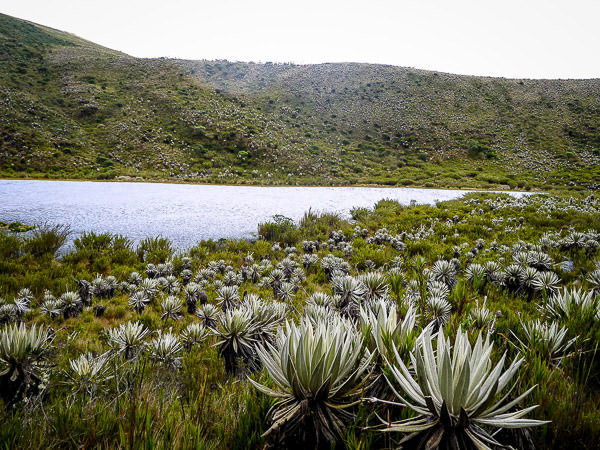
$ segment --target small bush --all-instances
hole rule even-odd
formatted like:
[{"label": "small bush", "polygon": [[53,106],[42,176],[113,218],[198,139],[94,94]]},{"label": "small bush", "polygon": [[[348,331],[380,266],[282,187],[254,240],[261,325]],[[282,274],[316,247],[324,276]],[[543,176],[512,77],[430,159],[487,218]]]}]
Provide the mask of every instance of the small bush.
[{"label": "small bush", "polygon": [[160,237],[148,238],[142,240],[137,247],[136,252],[139,259],[143,262],[158,264],[163,263],[171,259],[174,253],[174,249],[170,241],[166,238]]},{"label": "small bush", "polygon": [[0,259],[6,259],[13,258],[17,257],[20,252],[21,248],[21,240],[16,236],[0,232]]},{"label": "small bush", "polygon": [[272,221],[259,224],[259,235],[264,239],[270,242],[283,242],[288,245],[294,245],[300,240],[300,234],[298,229],[292,219],[281,215],[274,215]]},{"label": "small bush", "polygon": [[33,255],[38,257],[47,254],[56,255],[57,251],[63,246],[71,232],[69,227],[65,225],[50,225],[46,223],[37,227],[32,236],[26,240],[25,245],[26,250]]}]

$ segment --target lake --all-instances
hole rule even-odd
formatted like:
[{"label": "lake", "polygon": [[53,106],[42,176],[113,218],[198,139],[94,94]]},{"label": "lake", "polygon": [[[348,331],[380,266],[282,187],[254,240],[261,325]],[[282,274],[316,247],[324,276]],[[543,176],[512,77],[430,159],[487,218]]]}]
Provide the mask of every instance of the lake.
[{"label": "lake", "polygon": [[[393,199],[407,205],[413,200],[421,204],[434,204],[435,202],[459,198],[469,191],[404,188],[338,187],[275,187],[199,185],[131,182],[90,182],[23,180],[0,180],[0,221],[19,221],[29,224],[49,223],[69,225],[73,238],[85,231],[119,233],[138,241],[144,237],[161,235],[170,239],[178,249],[187,249],[203,239],[236,238],[249,238],[256,237],[258,223],[268,220],[275,214],[280,214],[298,221],[307,210],[335,212],[347,218],[352,207],[372,207],[380,199]],[[510,192],[514,196],[528,195],[529,193]]]}]

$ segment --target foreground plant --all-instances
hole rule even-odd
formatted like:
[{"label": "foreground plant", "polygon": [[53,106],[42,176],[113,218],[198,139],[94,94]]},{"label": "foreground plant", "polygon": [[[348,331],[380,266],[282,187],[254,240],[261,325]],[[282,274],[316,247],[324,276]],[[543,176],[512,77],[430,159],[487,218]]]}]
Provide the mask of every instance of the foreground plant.
[{"label": "foreground plant", "polygon": [[361,325],[367,349],[374,354],[374,367],[373,374],[376,378],[370,387],[368,395],[386,399],[391,395],[388,384],[382,374],[386,366],[386,362],[394,359],[394,348],[398,351],[399,355],[406,360],[414,346],[417,337],[421,331],[417,324],[418,315],[413,305],[409,306],[404,318],[400,318],[395,304],[388,304],[385,300],[380,300],[369,308],[361,307],[360,312]]},{"label": "foreground plant", "polygon": [[441,330],[437,335],[437,350],[434,351],[430,331],[426,330],[418,340],[411,358],[414,372],[410,371],[397,354],[397,365],[391,365],[388,381],[394,390],[398,385],[402,391],[394,391],[403,404],[417,413],[418,417],[391,423],[384,421],[387,426],[383,430],[410,433],[401,443],[418,448],[436,448],[485,449],[502,445],[481,426],[504,428],[523,428],[541,425],[548,422],[522,418],[538,406],[533,406],[520,410],[516,407],[535,387],[531,388],[513,400],[507,401],[511,390],[496,402],[496,395],[502,392],[516,373],[524,360],[515,358],[506,371],[503,371],[506,353],[494,367],[491,361],[492,345],[489,340],[489,334],[484,341],[480,333],[472,348],[467,333],[458,330],[453,349]]},{"label": "foreground plant", "polygon": [[47,327],[33,325],[29,330],[23,322],[18,325],[13,324],[6,327],[0,331],[0,395],[7,401],[12,401],[20,394],[38,390],[43,378],[44,370],[48,367],[44,362],[47,350],[51,342]]},{"label": "foreground plant", "polygon": [[275,346],[259,347],[257,351],[261,361],[275,385],[275,390],[250,379],[257,389],[266,394],[279,399],[269,412],[273,423],[264,435],[275,439],[282,445],[291,446],[296,445],[307,448],[311,445],[317,447],[322,441],[333,442],[343,434],[345,425],[354,415],[347,409],[353,405],[361,393],[366,379],[365,373],[371,362],[371,357],[364,357],[364,349],[360,335],[347,325],[343,319],[315,323],[305,320],[298,325],[288,323],[278,330]]},{"label": "foreground plant", "polygon": [[370,308],[361,307],[360,313],[361,319],[361,324],[366,334],[366,344],[368,349],[372,352],[376,352],[378,361],[382,364],[386,359],[391,361],[394,357],[392,343],[398,351],[401,357],[406,359],[413,347],[420,330],[417,326],[417,319],[418,315],[414,306],[409,306],[403,318],[399,317],[396,305],[381,300]]}]

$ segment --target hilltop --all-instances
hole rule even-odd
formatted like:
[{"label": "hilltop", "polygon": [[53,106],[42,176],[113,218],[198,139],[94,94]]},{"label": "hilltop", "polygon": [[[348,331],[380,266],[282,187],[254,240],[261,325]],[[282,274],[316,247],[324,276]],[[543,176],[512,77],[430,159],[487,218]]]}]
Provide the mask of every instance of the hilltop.
[{"label": "hilltop", "polygon": [[137,58],[88,42],[74,35],[0,14],[0,176],[98,179],[135,178],[201,182],[281,184],[374,184],[449,187],[520,188],[552,189],[566,187],[593,189],[600,187],[600,80],[518,80],[456,75],[390,66],[348,63],[305,65]]}]

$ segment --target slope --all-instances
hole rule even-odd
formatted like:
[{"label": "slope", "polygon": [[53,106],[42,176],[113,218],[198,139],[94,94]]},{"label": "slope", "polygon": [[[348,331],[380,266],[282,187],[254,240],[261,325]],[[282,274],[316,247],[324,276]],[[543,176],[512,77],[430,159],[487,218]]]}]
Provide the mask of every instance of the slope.
[{"label": "slope", "polygon": [[139,59],[94,44],[69,34],[0,14],[0,175],[6,177],[33,177],[107,179],[120,177],[201,182],[307,184],[343,184],[358,183],[452,187],[550,188],[554,187],[597,188],[600,183],[600,80],[512,80],[454,75],[388,66],[349,63],[312,65],[233,63],[225,61],[190,61],[167,59]]}]

